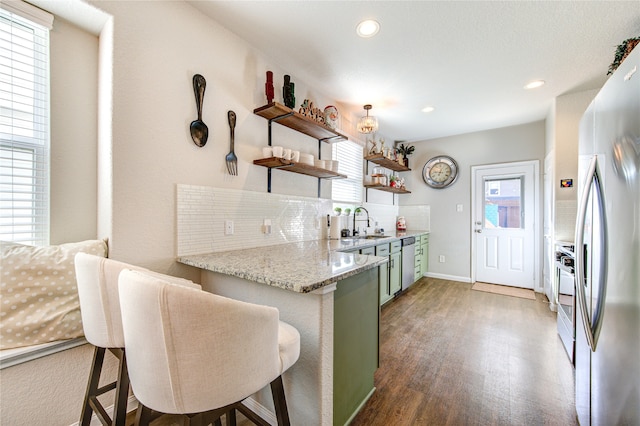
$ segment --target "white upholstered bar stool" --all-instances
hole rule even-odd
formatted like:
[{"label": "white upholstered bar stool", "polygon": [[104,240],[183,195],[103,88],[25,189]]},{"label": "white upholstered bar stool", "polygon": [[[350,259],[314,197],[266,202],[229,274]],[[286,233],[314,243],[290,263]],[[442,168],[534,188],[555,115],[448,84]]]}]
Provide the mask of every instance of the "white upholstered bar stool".
[{"label": "white upholstered bar stool", "polygon": [[[95,346],[93,361],[81,413],[80,426],[89,426],[93,411],[103,425],[125,426],[126,411],[129,388],[129,382],[124,345],[118,288],[118,277],[121,271],[128,269],[145,271],[150,274],[156,274],[143,268],[110,259],[79,252],[74,258],[82,320],[85,336],[88,342]],[[103,386],[99,386],[104,358],[107,350],[119,359],[118,374],[116,380]],[[99,396],[115,389],[113,418],[111,418],[98,399]],[[178,285],[200,289],[199,285],[184,279],[157,274]]]},{"label": "white upholstered bar stool", "polygon": [[119,280],[121,310],[131,385],[134,393],[142,404],[137,415],[138,424],[147,426],[149,409],[170,414],[185,414],[206,413],[205,418],[215,419],[226,412],[235,417],[235,408],[256,424],[261,425],[270,424],[240,402],[270,384],[278,425],[290,425],[281,374],[297,361],[300,351],[300,335],[294,327],[279,320],[279,311],[275,308],[243,302],[201,291],[174,285],[166,281],[139,271],[122,271]]}]

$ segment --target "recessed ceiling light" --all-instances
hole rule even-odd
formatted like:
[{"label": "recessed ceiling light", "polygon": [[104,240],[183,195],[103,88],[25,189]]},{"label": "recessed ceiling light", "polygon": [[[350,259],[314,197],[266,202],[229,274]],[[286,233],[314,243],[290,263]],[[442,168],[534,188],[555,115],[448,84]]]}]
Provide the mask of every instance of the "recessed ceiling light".
[{"label": "recessed ceiling light", "polygon": [[367,38],[373,36],[379,32],[380,26],[378,22],[374,20],[364,20],[358,24],[356,29],[357,33],[360,37]]},{"label": "recessed ceiling light", "polygon": [[532,89],[540,87],[544,85],[545,83],[545,81],[541,80],[536,80],[529,83],[524,86],[525,89]]},{"label": "recessed ceiling light", "polygon": [[433,106],[427,106],[421,110],[423,111],[421,112],[428,113],[433,112],[435,109],[435,107]]}]

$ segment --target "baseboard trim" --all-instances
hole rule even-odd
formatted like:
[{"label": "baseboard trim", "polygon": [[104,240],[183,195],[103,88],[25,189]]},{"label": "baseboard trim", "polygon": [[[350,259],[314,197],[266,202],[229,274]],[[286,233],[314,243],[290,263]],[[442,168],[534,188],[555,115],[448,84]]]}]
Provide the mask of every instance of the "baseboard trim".
[{"label": "baseboard trim", "polygon": [[248,408],[257,414],[265,420],[270,424],[274,426],[277,426],[277,418],[273,412],[261,404],[251,397],[243,400],[243,404]]},{"label": "baseboard trim", "polygon": [[345,426],[349,425],[354,419],[371,397],[372,397],[376,390],[376,387],[373,387],[371,390],[359,405],[349,418],[345,423]]},{"label": "baseboard trim", "polygon": [[471,283],[471,281],[470,277],[455,276],[453,275],[442,274],[430,272],[426,272],[424,275],[425,277],[429,277],[447,280],[462,282],[467,283]]}]

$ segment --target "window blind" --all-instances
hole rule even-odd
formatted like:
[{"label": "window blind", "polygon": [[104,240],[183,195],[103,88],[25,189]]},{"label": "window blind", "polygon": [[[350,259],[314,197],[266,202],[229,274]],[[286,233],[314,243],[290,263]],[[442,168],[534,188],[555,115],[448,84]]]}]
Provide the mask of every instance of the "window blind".
[{"label": "window blind", "polygon": [[339,161],[339,173],[347,175],[348,179],[336,179],[332,180],[332,200],[339,202],[362,203],[363,179],[363,147],[351,141],[344,141],[332,144],[332,159]]},{"label": "window blind", "polygon": [[48,14],[25,3],[13,1],[3,1],[0,8],[0,240],[36,245],[48,244],[49,240],[49,30],[51,22],[46,20],[36,23],[22,16],[46,18]]}]

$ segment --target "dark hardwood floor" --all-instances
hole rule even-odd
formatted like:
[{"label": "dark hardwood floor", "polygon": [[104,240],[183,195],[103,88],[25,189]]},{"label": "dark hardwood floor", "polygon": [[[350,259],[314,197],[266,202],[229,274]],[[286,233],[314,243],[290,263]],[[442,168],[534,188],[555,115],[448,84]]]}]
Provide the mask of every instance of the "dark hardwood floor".
[{"label": "dark hardwood floor", "polygon": [[[382,308],[380,366],[375,375],[376,391],[350,426],[451,425],[576,425],[573,396],[574,392],[573,370],[556,332],[556,319],[544,297],[537,294],[536,301],[470,290],[471,284],[428,278],[423,278],[402,295]],[[180,416],[167,416],[154,422],[154,426],[178,426],[184,424]],[[239,416],[238,426],[253,424]]]},{"label": "dark hardwood floor", "polygon": [[423,277],[405,293],[382,308],[380,366],[375,377],[376,392],[353,421],[352,426],[397,425],[575,425],[573,370],[556,332],[555,313],[550,311],[545,297],[537,294],[536,301],[470,290],[471,284]]}]

